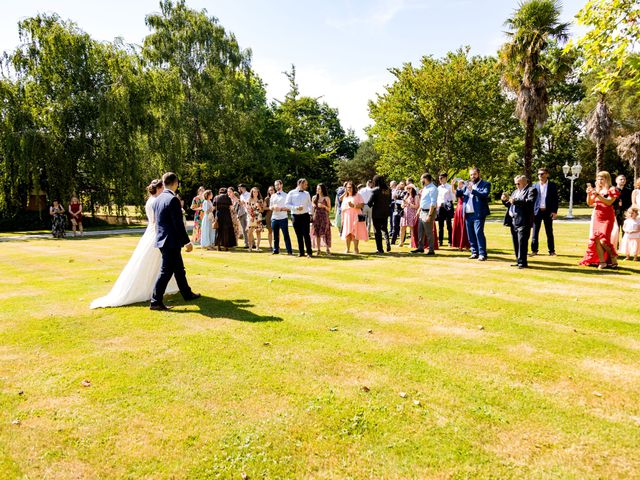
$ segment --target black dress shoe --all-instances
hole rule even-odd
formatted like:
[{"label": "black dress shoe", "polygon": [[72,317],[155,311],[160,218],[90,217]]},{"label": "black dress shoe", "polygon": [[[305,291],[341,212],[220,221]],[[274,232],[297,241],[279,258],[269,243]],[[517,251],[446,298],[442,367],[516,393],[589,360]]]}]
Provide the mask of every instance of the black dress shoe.
[{"label": "black dress shoe", "polygon": [[480,261],[486,261],[487,257],[486,259],[486,256],[479,256],[478,259]]},{"label": "black dress shoe", "polygon": [[478,259],[478,255],[474,254],[473,254],[469,256],[468,259]]},{"label": "black dress shoe", "polygon": [[184,298],[185,301],[189,301],[197,299],[201,297],[201,294],[197,293],[193,293],[189,296],[185,297]]},{"label": "black dress shoe", "polygon": [[510,264],[510,267],[520,267],[520,264],[516,264],[518,263],[514,264]]},{"label": "black dress shoe", "polygon": [[426,255],[431,256],[435,256],[435,252],[434,251],[430,251],[426,253]]},{"label": "black dress shoe", "polygon": [[529,268],[528,265],[518,265],[518,269],[524,269]]},{"label": "black dress shoe", "polygon": [[155,305],[150,305],[150,310],[155,311],[166,311],[171,309],[172,307],[164,305],[165,304],[157,304]]},{"label": "black dress shoe", "polygon": [[424,249],[418,249],[420,248],[412,250],[409,252],[415,254],[418,253],[424,253]]}]

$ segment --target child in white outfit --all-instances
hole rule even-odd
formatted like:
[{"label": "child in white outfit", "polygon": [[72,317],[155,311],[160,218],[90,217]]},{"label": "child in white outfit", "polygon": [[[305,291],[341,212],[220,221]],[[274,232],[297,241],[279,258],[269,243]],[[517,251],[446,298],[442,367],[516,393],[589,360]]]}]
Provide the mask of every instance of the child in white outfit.
[{"label": "child in white outfit", "polygon": [[626,219],[623,225],[623,229],[624,235],[621,241],[619,255],[625,255],[625,260],[628,260],[632,256],[634,257],[634,261],[638,261],[638,257],[640,242],[640,217],[639,219],[640,209],[636,207],[630,207],[625,214]]}]

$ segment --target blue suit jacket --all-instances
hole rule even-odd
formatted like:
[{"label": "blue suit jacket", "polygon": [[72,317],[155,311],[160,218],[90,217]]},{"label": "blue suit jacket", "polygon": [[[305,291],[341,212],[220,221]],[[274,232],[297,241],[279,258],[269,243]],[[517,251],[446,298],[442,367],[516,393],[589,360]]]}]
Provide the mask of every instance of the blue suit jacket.
[{"label": "blue suit jacket", "polygon": [[155,246],[158,248],[181,248],[190,242],[183,221],[181,204],[175,194],[165,189],[157,198],[154,207],[154,211],[157,225],[157,229]]},{"label": "blue suit jacket", "polygon": [[471,192],[467,189],[457,190],[457,196],[463,195],[464,201],[465,210],[468,202],[471,201],[473,206],[474,212],[482,218],[484,218],[490,214],[489,203],[491,188],[491,183],[484,180],[480,180],[477,185],[475,190],[471,190]]}]

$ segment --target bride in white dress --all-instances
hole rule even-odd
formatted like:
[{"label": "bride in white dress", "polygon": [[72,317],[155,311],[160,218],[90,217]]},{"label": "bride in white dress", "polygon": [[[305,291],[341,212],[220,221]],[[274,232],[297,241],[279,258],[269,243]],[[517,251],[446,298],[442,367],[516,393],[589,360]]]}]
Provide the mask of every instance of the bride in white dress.
[{"label": "bride in white dress", "polygon": [[[136,303],[149,301],[161,266],[161,254],[159,249],[155,247],[156,229],[155,216],[153,206],[157,196],[163,191],[162,180],[155,180],[146,188],[150,195],[145,205],[145,209],[148,220],[148,225],[130,259],[116,281],[108,295],[95,300],[90,304],[90,309],[121,306]],[[173,294],[179,291],[174,277],[167,286],[166,294]]]}]

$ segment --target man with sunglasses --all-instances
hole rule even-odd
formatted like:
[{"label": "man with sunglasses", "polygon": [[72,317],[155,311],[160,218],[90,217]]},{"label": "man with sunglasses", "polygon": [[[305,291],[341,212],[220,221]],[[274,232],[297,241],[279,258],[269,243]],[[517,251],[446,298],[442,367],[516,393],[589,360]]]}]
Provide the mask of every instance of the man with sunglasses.
[{"label": "man with sunglasses", "polygon": [[538,192],[538,194],[534,210],[534,223],[532,235],[531,250],[528,256],[534,256],[538,254],[540,229],[543,223],[547,239],[547,243],[549,255],[556,256],[553,227],[553,222],[557,217],[559,202],[558,192],[556,184],[548,180],[549,174],[548,169],[541,167],[538,171],[538,177],[539,181],[533,185]]}]

